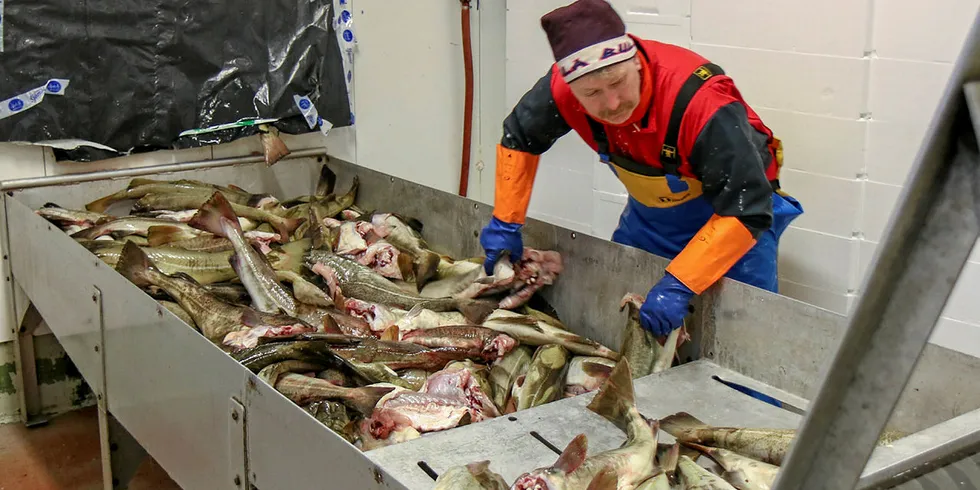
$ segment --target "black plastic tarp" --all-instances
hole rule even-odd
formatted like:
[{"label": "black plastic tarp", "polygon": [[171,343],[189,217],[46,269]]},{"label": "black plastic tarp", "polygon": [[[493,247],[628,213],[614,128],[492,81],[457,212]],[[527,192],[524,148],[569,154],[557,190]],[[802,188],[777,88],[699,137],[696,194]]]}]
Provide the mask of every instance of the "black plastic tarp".
[{"label": "black plastic tarp", "polygon": [[[311,131],[294,101],[294,95],[310,97],[320,116],[338,127],[352,124],[341,51],[335,31],[333,0],[0,0],[3,44],[0,54],[0,101],[43,87],[53,78],[70,81],[63,95],[47,95],[37,105],[0,119],[0,141],[31,141],[79,139],[102,144],[123,152],[186,147],[223,142],[255,133],[255,128],[240,128],[178,139],[180,132],[252,118],[281,119],[274,125],[288,134]],[[85,160],[85,151],[70,156]]]}]

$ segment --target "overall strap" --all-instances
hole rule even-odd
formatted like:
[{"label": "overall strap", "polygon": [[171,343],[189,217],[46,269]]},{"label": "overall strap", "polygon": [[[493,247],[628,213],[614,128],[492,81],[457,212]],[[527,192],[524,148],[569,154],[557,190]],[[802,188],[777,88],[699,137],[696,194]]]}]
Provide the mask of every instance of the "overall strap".
[{"label": "overall strap", "polygon": [[697,91],[711,78],[718,75],[724,75],[724,71],[719,65],[708,63],[697,68],[683,85],[676,97],[672,110],[661,152],[660,161],[666,173],[676,174],[681,163],[678,152],[678,140],[681,123],[687,108]]}]

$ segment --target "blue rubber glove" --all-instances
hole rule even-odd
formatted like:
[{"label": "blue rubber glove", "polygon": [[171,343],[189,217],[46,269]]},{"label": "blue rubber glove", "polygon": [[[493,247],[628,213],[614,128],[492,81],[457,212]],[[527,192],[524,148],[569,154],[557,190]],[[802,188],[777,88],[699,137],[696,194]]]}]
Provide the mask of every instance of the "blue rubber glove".
[{"label": "blue rubber glove", "polygon": [[689,303],[694,293],[672,275],[667,273],[649,292],[640,310],[640,318],[642,327],[651,332],[657,337],[664,337],[674,330],[681,327],[688,312]]},{"label": "blue rubber glove", "polygon": [[484,249],[486,257],[484,267],[487,275],[492,275],[494,266],[504,251],[509,252],[511,262],[518,262],[523,254],[523,244],[521,232],[522,225],[504,222],[493,216],[491,220],[483,230],[480,237],[480,244]]}]

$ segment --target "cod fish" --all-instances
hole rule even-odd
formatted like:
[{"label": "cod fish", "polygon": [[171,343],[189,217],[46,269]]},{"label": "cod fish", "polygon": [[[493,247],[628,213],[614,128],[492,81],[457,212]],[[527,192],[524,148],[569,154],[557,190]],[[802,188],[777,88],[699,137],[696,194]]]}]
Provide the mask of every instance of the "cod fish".
[{"label": "cod fish", "polygon": [[339,368],[346,365],[346,360],[334,353],[331,349],[331,342],[327,340],[298,340],[267,343],[263,344],[231,354],[234,359],[254,373],[258,373],[267,366],[277,363],[292,360],[323,364],[335,368]]},{"label": "cod fish", "polygon": [[525,374],[517,378],[512,389],[512,396],[507,412],[509,413],[522,410],[549,403],[558,399],[563,393],[563,384],[566,367],[569,357],[568,351],[560,345],[552,344],[539,347],[535,352]]},{"label": "cod fish", "polygon": [[251,195],[246,193],[231,191],[227,188],[219,189],[207,184],[191,181],[182,181],[166,182],[134,179],[127,188],[89,203],[85,206],[88,211],[103,212],[113,204],[122,201],[142,198],[150,194],[171,194],[175,193],[208,194],[219,191],[225,194],[229,201],[242,205],[260,206],[274,200],[273,196],[263,195]]},{"label": "cod fish", "polygon": [[294,317],[297,312],[297,302],[279,282],[275,272],[266,257],[255,249],[245,240],[236,216],[223,194],[216,192],[211,199],[204,203],[196,216],[189,222],[192,226],[231,240],[236,252],[229,260],[252,298],[256,309],[262,312],[275,314],[281,311]]},{"label": "cod fish", "polygon": [[455,325],[462,325],[467,323],[465,317],[458,312],[443,312],[437,313],[417,305],[410,310],[401,315],[401,309],[393,311],[396,316],[400,316],[394,325],[398,327],[400,333],[403,334],[416,330]]},{"label": "cod fish", "polygon": [[221,300],[187,275],[182,274],[170,275],[163,274],[152,263],[139,246],[128,242],[123,249],[121,257],[116,267],[117,271],[138,287],[156,286],[164,291],[171,297],[191,316],[203,335],[214,343],[219,344],[227,342],[234,347],[250,346],[260,337],[294,334],[315,329],[295,318],[263,314],[247,307],[232,305]]},{"label": "cod fish", "polygon": [[372,438],[380,440],[390,439],[392,434],[404,432],[411,427],[416,433],[436,432],[471,423],[470,407],[467,400],[459,397],[438,395],[412,391],[400,388],[396,389],[380,400],[371,416],[364,420],[366,431]]},{"label": "cod fish", "polygon": [[476,422],[500,416],[500,413],[490,397],[490,386],[487,380],[485,367],[479,369],[473,362],[466,361],[451,363],[444,369],[430,375],[419,392],[432,395],[464,399],[470,410],[469,414],[472,422]]},{"label": "cod fish", "polygon": [[[175,210],[198,209],[212,197],[212,193],[178,193],[174,194],[150,194],[138,200],[134,207],[135,212],[167,210]],[[290,235],[299,225],[304,218],[288,219],[262,209],[229,203],[237,218],[245,218],[253,221],[269,223],[280,236],[283,242],[288,241]]]},{"label": "cod fish", "polygon": [[517,345],[517,341],[506,335],[491,329],[479,326],[459,325],[457,326],[444,326],[421,330],[414,330],[403,335],[401,340],[432,348],[449,347],[465,351],[469,356],[482,358],[487,361],[492,361],[504,356]]},{"label": "cod fish", "polygon": [[78,227],[78,230],[87,228],[113,220],[115,217],[106,214],[87,211],[69,209],[63,208],[53,203],[46,203],[39,209],[34,212],[40,216],[64,229],[71,226]]},{"label": "cod fish", "polygon": [[733,486],[717,475],[710,472],[696,463],[689,457],[685,455],[680,457],[678,468],[683,486],[684,490],[736,490]]},{"label": "cod fish", "polygon": [[534,470],[519,477],[514,484],[513,490],[587,488],[599,473],[605,471],[614,472],[618,481],[616,488],[621,490],[634,489],[640,484],[663,471],[655,463],[658,447],[656,422],[649,423],[637,410],[628,360],[624,359],[617,364],[609,378],[589,405],[588,409],[604,417],[626,433],[628,439],[621,447],[587,457],[587,441],[584,433],[577,436],[567,447],[553,466]]},{"label": "cod fish", "polygon": [[728,450],[753,459],[774,465],[780,466],[797,432],[793,429],[773,429],[718,427],[709,426],[686,412],[680,412],[661,420],[661,428],[673,436],[681,443],[694,443]]},{"label": "cod fish", "polygon": [[130,235],[148,236],[150,228],[156,226],[171,226],[191,236],[199,236],[201,232],[183,223],[179,223],[164,219],[139,217],[121,217],[77,232],[69,236],[77,240],[93,240],[108,235],[118,238]]},{"label": "cod fish", "polygon": [[417,289],[420,293],[428,282],[436,276],[440,262],[440,255],[430,250],[428,245],[417,230],[409,226],[399,215],[389,214],[376,214],[370,218],[374,229],[378,235],[412,258],[413,268]]},{"label": "cod fish", "polygon": [[284,270],[277,270],[276,274],[278,281],[289,282],[292,286],[293,294],[297,301],[310,305],[330,308],[334,306],[332,299],[321,289],[298,274],[292,271]]},{"label": "cod fish", "polygon": [[730,451],[723,449],[708,447],[692,443],[687,444],[705,454],[718,464],[725,472],[721,476],[739,490],[770,490],[779,471],[779,467],[739,455]]},{"label": "cod fish", "polygon": [[608,378],[616,363],[601,357],[574,356],[571,361],[566,376],[564,397],[572,397],[591,392],[597,390]]},{"label": "cod fish", "polygon": [[381,387],[346,388],[337,386],[327,381],[298,374],[289,373],[281,376],[275,385],[275,389],[294,402],[300,405],[304,405],[321,400],[339,400],[347,406],[360,413],[367,415],[371,414],[380,399],[390,392],[393,388]]},{"label": "cod fish", "polygon": [[483,326],[507,334],[525,345],[537,346],[551,344],[559,344],[575,355],[601,357],[614,360],[619,360],[619,354],[594,341],[530,317],[506,310],[496,310],[482,322]]},{"label": "cod fish", "polygon": [[489,469],[490,461],[483,461],[461,466],[451,467],[436,479],[434,490],[508,490],[509,486],[499,474],[495,473]]},{"label": "cod fish", "polygon": [[533,356],[533,350],[527,346],[517,346],[503,357],[497,360],[491,368],[489,380],[492,386],[493,401],[501,411],[505,410],[510,400],[513,387],[518,378],[525,375]]},{"label": "cod fish", "polygon": [[344,404],[327,400],[314,402],[304,407],[305,410],[324,425],[342,437],[350,443],[354,443],[356,439],[356,427],[350,417]]},{"label": "cod fish", "polygon": [[158,300],[158,304],[159,303],[180,319],[192,327],[197,328],[195,323],[192,317],[178,304],[171,301],[162,301]]},{"label": "cod fish", "polygon": [[662,349],[653,333],[643,328],[640,321],[639,312],[644,301],[644,297],[634,294],[626,294],[620,304],[620,311],[628,307],[627,323],[624,331],[622,344],[619,353],[629,361],[634,378],[642,377],[651,374]]},{"label": "cod fish", "polygon": [[417,305],[436,312],[442,311],[459,310],[472,324],[480,324],[496,305],[492,302],[468,299],[448,298],[425,298],[405,291],[372,270],[356,262],[334,254],[314,250],[309,253],[307,265],[311,270],[324,278],[335,298],[340,294],[370,302],[409,310]]},{"label": "cod fish", "polygon": [[[211,253],[191,251],[166,247],[157,248],[143,248],[144,252],[161,272],[168,274],[185,273],[199,283],[205,285],[227,281],[238,277],[228,260],[232,254],[228,252]],[[118,262],[125,244],[116,242],[106,242],[105,245],[95,246],[90,249],[95,255],[111,266],[115,266]]]},{"label": "cod fish", "polygon": [[407,369],[422,369],[428,371],[437,371],[452,361],[464,360],[468,357],[466,352],[449,348],[431,349],[415,344],[404,342],[381,341],[371,338],[363,338],[355,345],[334,347],[333,351],[345,359],[366,363],[382,363],[394,370]]}]

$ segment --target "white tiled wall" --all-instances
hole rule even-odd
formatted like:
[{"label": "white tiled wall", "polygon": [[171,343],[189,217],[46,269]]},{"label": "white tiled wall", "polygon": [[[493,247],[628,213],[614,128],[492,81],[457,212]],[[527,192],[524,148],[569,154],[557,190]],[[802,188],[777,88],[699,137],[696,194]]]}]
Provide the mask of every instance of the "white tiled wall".
[{"label": "white tiled wall", "polygon": [[[860,295],[864,277],[896,203],[964,39],[980,4],[980,0],[831,0],[820,2],[797,0],[611,0],[635,34],[691,48],[726,68],[748,101],[785,143],[784,188],[801,200],[807,212],[786,233],[780,247],[781,293],[844,314]],[[578,230],[609,238],[626,198],[622,187],[605,167],[599,165],[574,133],[543,157],[542,169],[558,161],[537,184],[530,214],[575,223]],[[539,21],[541,15],[571,0],[508,1],[508,110],[552,61]],[[980,249],[976,247],[931,341],[980,356],[980,302],[970,300],[980,285]],[[588,196],[593,200],[590,211],[582,213],[583,206],[563,207]],[[542,192],[543,187],[561,188],[561,192]],[[591,167],[592,180],[581,178]],[[553,168],[567,169],[556,176]]]}]

